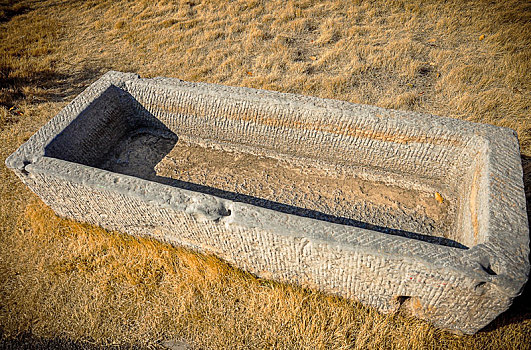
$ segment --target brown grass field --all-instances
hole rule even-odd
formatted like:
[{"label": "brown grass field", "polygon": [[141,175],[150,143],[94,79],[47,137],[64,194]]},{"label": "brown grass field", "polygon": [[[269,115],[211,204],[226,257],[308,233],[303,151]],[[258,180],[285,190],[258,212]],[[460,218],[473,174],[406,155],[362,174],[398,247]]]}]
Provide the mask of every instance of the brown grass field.
[{"label": "brown grass field", "polygon": [[531,3],[524,1],[404,1],[380,0],[372,2],[331,0],[273,1],[246,0],[224,1],[196,0],[168,1],[0,1],[0,249],[0,330],[5,338],[29,332],[41,338],[64,338],[96,344],[131,344],[154,349],[167,339],[179,339],[201,349],[248,348],[329,349],[456,349],[530,349],[531,335],[531,295],[529,286],[511,308],[475,336],[457,336],[403,314],[384,315],[355,302],[297,287],[263,280],[233,268],[213,257],[59,218],[6,169],[3,160],[88,85],[110,69],[136,72],[145,77],[161,76],[303,94],[406,110],[412,110],[514,128],[519,134],[529,211],[531,204]]}]

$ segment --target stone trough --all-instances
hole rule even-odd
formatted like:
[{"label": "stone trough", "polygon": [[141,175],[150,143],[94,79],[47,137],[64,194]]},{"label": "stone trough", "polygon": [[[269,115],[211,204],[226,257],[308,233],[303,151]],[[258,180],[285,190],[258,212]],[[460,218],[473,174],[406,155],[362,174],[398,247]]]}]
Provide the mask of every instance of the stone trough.
[{"label": "stone trough", "polygon": [[354,299],[388,313],[402,308],[440,327],[463,333],[475,333],[508,308],[526,282],[529,269],[529,238],[518,141],[514,130],[434,116],[290,94],[201,83],[191,83],[169,78],[141,79],[136,75],[111,71],[90,86],[6,160],[6,164],[58,215],[137,235],[143,235],[214,254],[258,276],[306,286]]}]

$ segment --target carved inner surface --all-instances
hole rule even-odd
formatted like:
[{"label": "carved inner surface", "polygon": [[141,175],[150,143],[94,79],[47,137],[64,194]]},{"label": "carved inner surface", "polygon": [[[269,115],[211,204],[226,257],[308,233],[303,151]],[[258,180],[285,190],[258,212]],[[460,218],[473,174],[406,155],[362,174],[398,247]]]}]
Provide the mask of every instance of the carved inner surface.
[{"label": "carved inner surface", "polygon": [[343,165],[332,165],[306,159],[298,159],[240,149],[179,138],[171,132],[148,129],[139,129],[122,138],[101,164],[102,169],[218,196],[291,214],[347,225],[365,228],[460,248],[468,248],[460,243],[455,224],[456,201],[448,190],[433,184],[423,183],[421,179],[414,179],[415,186],[404,185],[411,182],[400,180],[397,175],[370,176],[368,171]]}]

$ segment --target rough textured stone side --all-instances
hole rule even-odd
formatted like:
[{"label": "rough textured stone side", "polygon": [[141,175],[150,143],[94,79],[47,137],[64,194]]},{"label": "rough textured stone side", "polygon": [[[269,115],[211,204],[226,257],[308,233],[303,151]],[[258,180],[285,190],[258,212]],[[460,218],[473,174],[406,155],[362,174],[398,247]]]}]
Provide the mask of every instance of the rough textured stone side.
[{"label": "rough textured stone side", "polygon": [[[395,111],[337,101],[260,90],[183,82],[177,79],[139,79],[137,75],[109,72],[81,94],[6,160],[6,164],[59,215],[136,235],[144,235],[216,254],[240,267],[264,277],[305,285],[359,300],[384,312],[393,311],[402,303],[416,315],[444,328],[474,333],[507,309],[526,281],[529,271],[529,240],[518,142],[513,130],[421,114]],[[363,168],[365,177],[385,178],[390,183],[414,186],[423,181],[441,183],[443,190],[459,198],[454,238],[470,248],[460,249],[365,229],[302,217],[98,169],[98,155],[109,151],[101,142],[102,135],[112,143],[130,130],[145,128],[166,128],[178,135],[223,147],[230,147],[256,153],[279,154],[322,162]]]},{"label": "rough textured stone side", "polygon": [[[292,234],[283,235],[265,229],[243,227],[239,225],[221,221],[202,220],[196,214],[167,207],[125,194],[63,180],[36,172],[33,176],[33,188],[59,215],[103,226],[108,229],[148,236],[201,251],[213,253],[240,267],[263,277],[309,286],[350,298],[375,307],[384,313],[398,309],[400,297],[411,297],[408,306],[415,315],[428,320],[436,326],[471,333],[482,327],[510,305],[510,298],[501,294],[495,285],[488,283],[490,276],[457,271],[455,266],[433,268],[433,264],[421,261],[408,256],[367,250],[352,240],[337,238],[331,234],[328,240]],[[60,195],[53,189],[61,189]],[[415,243],[411,247],[415,251]]]}]

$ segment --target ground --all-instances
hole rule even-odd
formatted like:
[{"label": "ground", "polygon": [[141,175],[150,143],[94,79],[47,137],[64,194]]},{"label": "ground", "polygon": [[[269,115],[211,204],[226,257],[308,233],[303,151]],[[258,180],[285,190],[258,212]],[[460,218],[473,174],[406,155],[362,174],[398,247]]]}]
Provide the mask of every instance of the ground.
[{"label": "ground", "polygon": [[260,279],[229,266],[218,259],[145,239],[141,239],[58,218],[3,165],[3,160],[88,85],[110,69],[135,72],[144,77],[165,76],[198,81],[305,94],[398,109],[418,111],[513,128],[518,132],[529,211],[531,200],[531,3],[523,1],[347,1],[124,1],[0,1],[0,217],[0,329],[6,339],[32,333],[42,344],[83,344],[155,347],[167,340],[185,341],[197,348],[360,348],[527,348],[531,337],[531,306],[529,286],[511,309],[473,337],[454,335],[406,315],[384,315],[355,302],[301,288]]}]

